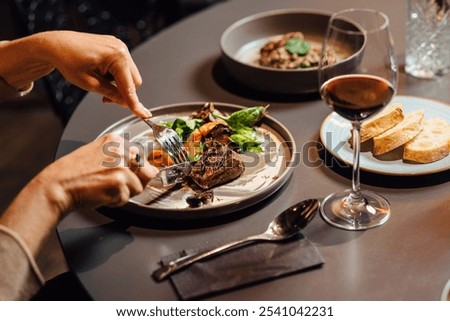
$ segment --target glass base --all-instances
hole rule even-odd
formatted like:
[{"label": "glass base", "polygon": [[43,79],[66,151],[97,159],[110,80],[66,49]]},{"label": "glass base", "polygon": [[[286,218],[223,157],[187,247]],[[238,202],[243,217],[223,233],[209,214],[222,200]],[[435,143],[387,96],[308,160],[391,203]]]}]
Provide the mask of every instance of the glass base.
[{"label": "glass base", "polygon": [[350,194],[352,190],[345,190],[343,191],[332,194],[325,198],[320,207],[321,214],[325,221],[334,226],[348,230],[364,230],[384,224],[388,219],[390,215],[390,207],[389,203],[385,198],[378,194],[370,191],[361,191],[363,199],[359,201],[352,201]]}]

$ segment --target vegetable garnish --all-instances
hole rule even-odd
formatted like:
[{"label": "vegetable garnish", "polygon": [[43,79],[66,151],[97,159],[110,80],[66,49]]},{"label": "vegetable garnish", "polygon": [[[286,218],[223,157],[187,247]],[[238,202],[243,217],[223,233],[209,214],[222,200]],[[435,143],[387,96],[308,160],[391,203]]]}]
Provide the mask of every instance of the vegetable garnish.
[{"label": "vegetable garnish", "polygon": [[230,137],[239,147],[243,152],[248,151],[258,153],[263,151],[261,146],[262,140],[261,136],[257,133],[253,127],[264,115],[265,111],[268,106],[265,107],[261,106],[254,106],[256,107],[251,107],[234,112],[228,117],[219,117],[226,121],[233,131],[233,133]]},{"label": "vegetable garnish", "polygon": [[166,126],[175,130],[177,134],[181,137],[183,141],[187,140],[187,139],[192,132],[199,127],[204,124],[204,121],[199,119],[194,118],[186,119],[177,118],[173,123],[171,122],[161,122],[162,125]]},{"label": "vegetable garnish", "polygon": [[[253,128],[257,123],[263,117],[268,106],[255,106],[235,111],[227,117],[214,113],[213,114],[214,118],[224,120],[231,129],[232,133],[230,136],[231,140],[237,145],[242,152],[248,151],[258,153],[263,151],[261,145],[263,140],[260,134]],[[173,122],[162,122],[162,124],[175,130],[180,137],[185,141],[187,141],[192,133],[197,129],[204,125],[205,121],[195,118],[186,119],[178,118]]]},{"label": "vegetable garnish", "polygon": [[289,53],[293,54],[297,54],[301,56],[305,56],[309,51],[311,47],[310,43],[300,38],[290,38],[292,39],[288,39],[286,43],[285,48]]}]

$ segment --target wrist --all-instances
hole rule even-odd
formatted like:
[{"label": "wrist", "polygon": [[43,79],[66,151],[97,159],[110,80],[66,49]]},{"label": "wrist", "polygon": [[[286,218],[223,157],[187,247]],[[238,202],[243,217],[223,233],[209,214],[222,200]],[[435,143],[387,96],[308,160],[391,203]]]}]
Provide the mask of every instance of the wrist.
[{"label": "wrist", "polygon": [[32,82],[25,86],[21,88],[15,88],[7,83],[4,79],[0,77],[0,101],[5,101],[18,97],[22,97],[26,95],[32,91],[34,82]]},{"label": "wrist", "polygon": [[38,193],[42,194],[43,202],[45,202],[46,206],[49,210],[49,212],[54,214],[58,221],[60,220],[68,213],[72,210],[71,194],[64,188],[64,184],[60,180],[60,178],[50,169],[55,165],[53,164],[46,168],[33,179],[30,183],[30,188],[35,190],[39,190]]},{"label": "wrist", "polygon": [[52,60],[49,56],[46,49],[47,43],[51,37],[47,35],[36,34],[11,41],[0,42],[0,50],[3,61],[8,61],[8,64],[0,64],[0,77],[11,87],[20,93],[31,89],[31,83],[36,80],[48,74],[53,71]]},{"label": "wrist", "polygon": [[62,30],[53,30],[51,31],[46,31],[35,34],[30,37],[32,37],[33,49],[43,62],[54,70],[59,63],[61,56],[66,56],[66,48],[62,45],[70,39],[70,31]]}]

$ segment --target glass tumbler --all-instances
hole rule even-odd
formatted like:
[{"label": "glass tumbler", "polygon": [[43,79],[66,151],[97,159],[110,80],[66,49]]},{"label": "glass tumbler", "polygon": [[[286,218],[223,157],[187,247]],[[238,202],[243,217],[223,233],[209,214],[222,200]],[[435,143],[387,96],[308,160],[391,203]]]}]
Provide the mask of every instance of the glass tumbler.
[{"label": "glass tumbler", "polygon": [[446,74],[450,68],[450,33],[449,0],[407,0],[408,4],[408,13],[406,27],[405,71],[409,74],[415,77],[429,79]]},{"label": "glass tumbler", "polygon": [[446,74],[450,69],[450,20],[448,0],[407,0],[407,14],[405,60],[405,71],[409,74],[416,77],[429,79]]}]

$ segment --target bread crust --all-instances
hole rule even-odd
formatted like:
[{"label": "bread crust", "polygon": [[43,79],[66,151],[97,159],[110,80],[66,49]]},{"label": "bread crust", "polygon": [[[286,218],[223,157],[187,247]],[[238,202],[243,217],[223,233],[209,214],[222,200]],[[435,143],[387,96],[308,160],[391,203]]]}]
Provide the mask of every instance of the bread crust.
[{"label": "bread crust", "polygon": [[401,103],[393,103],[388,105],[385,109],[371,119],[368,120],[362,124],[360,132],[361,138],[361,143],[365,142],[374,137],[381,134],[386,131],[400,123],[404,119],[404,115],[403,106]]}]

